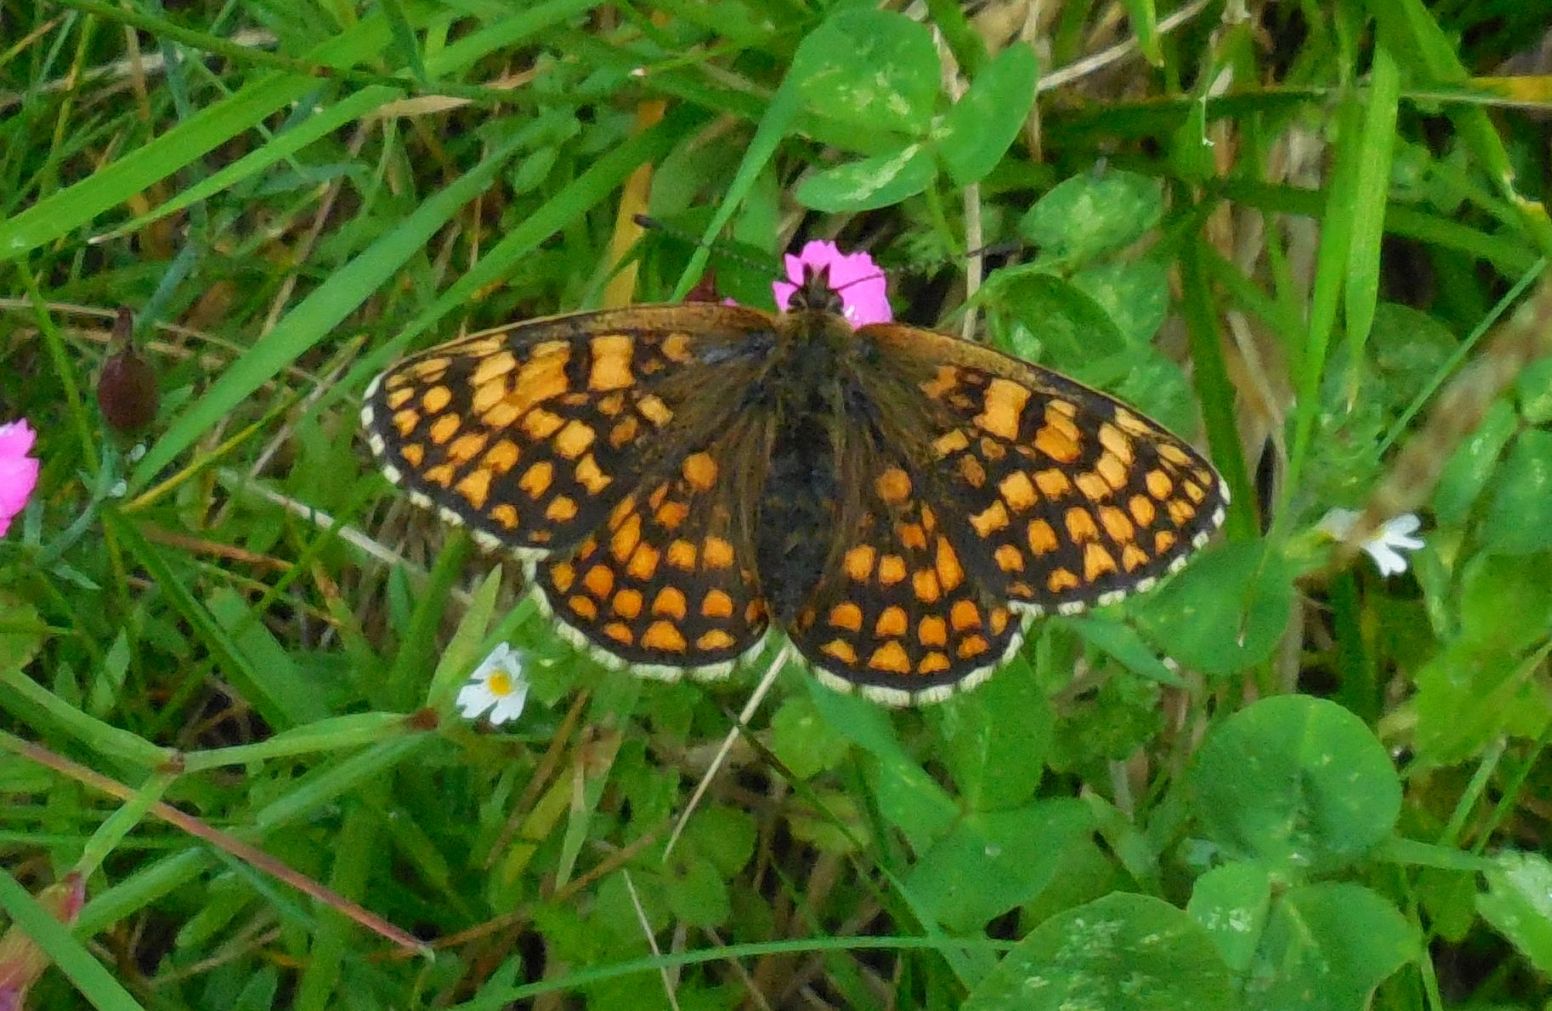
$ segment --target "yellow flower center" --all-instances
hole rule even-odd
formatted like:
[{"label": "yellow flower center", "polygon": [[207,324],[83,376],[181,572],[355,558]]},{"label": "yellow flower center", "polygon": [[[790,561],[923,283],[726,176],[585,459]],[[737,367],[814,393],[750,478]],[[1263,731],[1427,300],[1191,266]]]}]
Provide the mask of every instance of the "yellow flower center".
[{"label": "yellow flower center", "polygon": [[488,688],[493,695],[500,697],[510,694],[513,689],[512,681],[509,675],[504,672],[498,671],[491,674],[486,683]]}]

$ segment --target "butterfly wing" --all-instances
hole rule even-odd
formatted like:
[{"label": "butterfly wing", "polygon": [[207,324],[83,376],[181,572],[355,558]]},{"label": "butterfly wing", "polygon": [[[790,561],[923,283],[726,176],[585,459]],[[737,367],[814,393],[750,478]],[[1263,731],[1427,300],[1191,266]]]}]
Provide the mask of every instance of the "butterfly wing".
[{"label": "butterfly wing", "polygon": [[933,486],[926,494],[956,515],[955,529],[975,542],[960,544],[970,565],[1017,607],[1032,613],[1071,613],[1116,601],[1179,568],[1223,521],[1229,492],[1211,464],[1181,439],[1106,394],[993,349],[929,331],[897,325],[873,325],[857,332],[879,363],[872,374],[873,396],[902,405],[899,437],[921,457]]},{"label": "butterfly wing", "polygon": [[364,398],[362,421],[370,446],[385,474],[421,505],[436,509],[447,521],[467,525],[486,547],[503,547],[529,559],[570,547],[604,524],[613,509],[654,469],[668,472],[732,411],[774,337],[770,315],[736,306],[693,305],[634,307],[535,320],[462,338],[402,360],[372,382]]}]

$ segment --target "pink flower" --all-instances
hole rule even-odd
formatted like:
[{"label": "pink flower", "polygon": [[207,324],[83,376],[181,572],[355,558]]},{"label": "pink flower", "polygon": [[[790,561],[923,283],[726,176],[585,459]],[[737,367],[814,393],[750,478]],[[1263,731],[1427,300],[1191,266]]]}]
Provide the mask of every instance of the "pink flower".
[{"label": "pink flower", "polygon": [[824,271],[828,287],[839,295],[842,303],[842,314],[854,328],[873,323],[884,323],[892,321],[892,313],[887,297],[886,277],[867,252],[844,254],[833,242],[816,240],[806,243],[798,255],[786,254],[787,280],[774,281],[773,289],[778,309],[787,310],[793,297],[802,287],[810,274]]},{"label": "pink flower", "polygon": [[[28,990],[50,964],[48,957],[22,929],[12,924],[0,938],[0,1011],[22,1008]],[[74,923],[83,904],[85,891],[84,880],[78,872],[70,872],[59,882],[43,889],[36,897],[39,904],[56,919],[67,926]]]},{"label": "pink flower", "polygon": [[24,419],[0,426],[0,537],[8,532],[11,520],[22,511],[35,488],[38,479],[40,464],[38,460],[27,455],[31,451],[37,434]]}]

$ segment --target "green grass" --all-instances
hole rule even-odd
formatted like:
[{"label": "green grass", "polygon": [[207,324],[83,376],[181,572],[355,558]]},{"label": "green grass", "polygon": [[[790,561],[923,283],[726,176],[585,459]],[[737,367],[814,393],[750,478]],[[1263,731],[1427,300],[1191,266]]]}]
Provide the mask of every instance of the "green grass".
[{"label": "green grass", "polygon": [[[0,423],[25,416],[39,430],[40,488],[0,545],[0,907],[0,980],[25,946],[44,971],[25,1006],[125,1008],[900,1007],[1465,1011],[1552,1008],[1552,761],[1552,338],[1546,77],[1533,61],[1552,7],[1412,0],[1223,4],[1047,0],[1022,44],[1023,5],[926,3],[923,22],[864,4],[678,0],[654,6],[385,0],[381,3],[0,2]],[[969,314],[981,339],[1110,390],[1210,450],[1234,495],[1225,533],[1161,589],[1080,617],[1046,619],[990,683],[940,706],[898,713],[831,692],[791,664],[666,857],[666,841],[763,668],[715,686],[654,683],[603,669],[565,644],[524,593],[519,569],[412,507],[371,467],[356,416],[368,379],[401,355],[467,331],[572,309],[683,296],[710,263],[727,295],[768,306],[770,278],[750,267],[816,235],[867,248],[891,269],[897,316],[956,333]],[[94,395],[120,305],[136,312],[135,346],[157,375],[157,420],[128,439],[108,429]],[[461,720],[452,697],[492,644],[525,649],[534,687],[523,718],[500,729]],[[1331,508],[1422,514],[1426,544],[1395,577],[1315,530]],[[73,871],[86,881],[86,903],[67,927],[34,898]],[[1013,242],[971,291],[966,250]],[[718,247],[631,228],[641,210]]]}]

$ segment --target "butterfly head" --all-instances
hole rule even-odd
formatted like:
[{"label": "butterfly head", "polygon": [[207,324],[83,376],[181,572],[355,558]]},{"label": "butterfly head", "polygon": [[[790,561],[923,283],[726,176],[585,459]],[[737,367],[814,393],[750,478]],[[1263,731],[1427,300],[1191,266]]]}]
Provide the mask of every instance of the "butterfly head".
[{"label": "butterfly head", "polygon": [[829,277],[829,266],[825,264],[816,265],[804,263],[802,283],[796,287],[787,306],[788,312],[818,311],[845,315],[844,305],[840,292],[832,284]]}]

